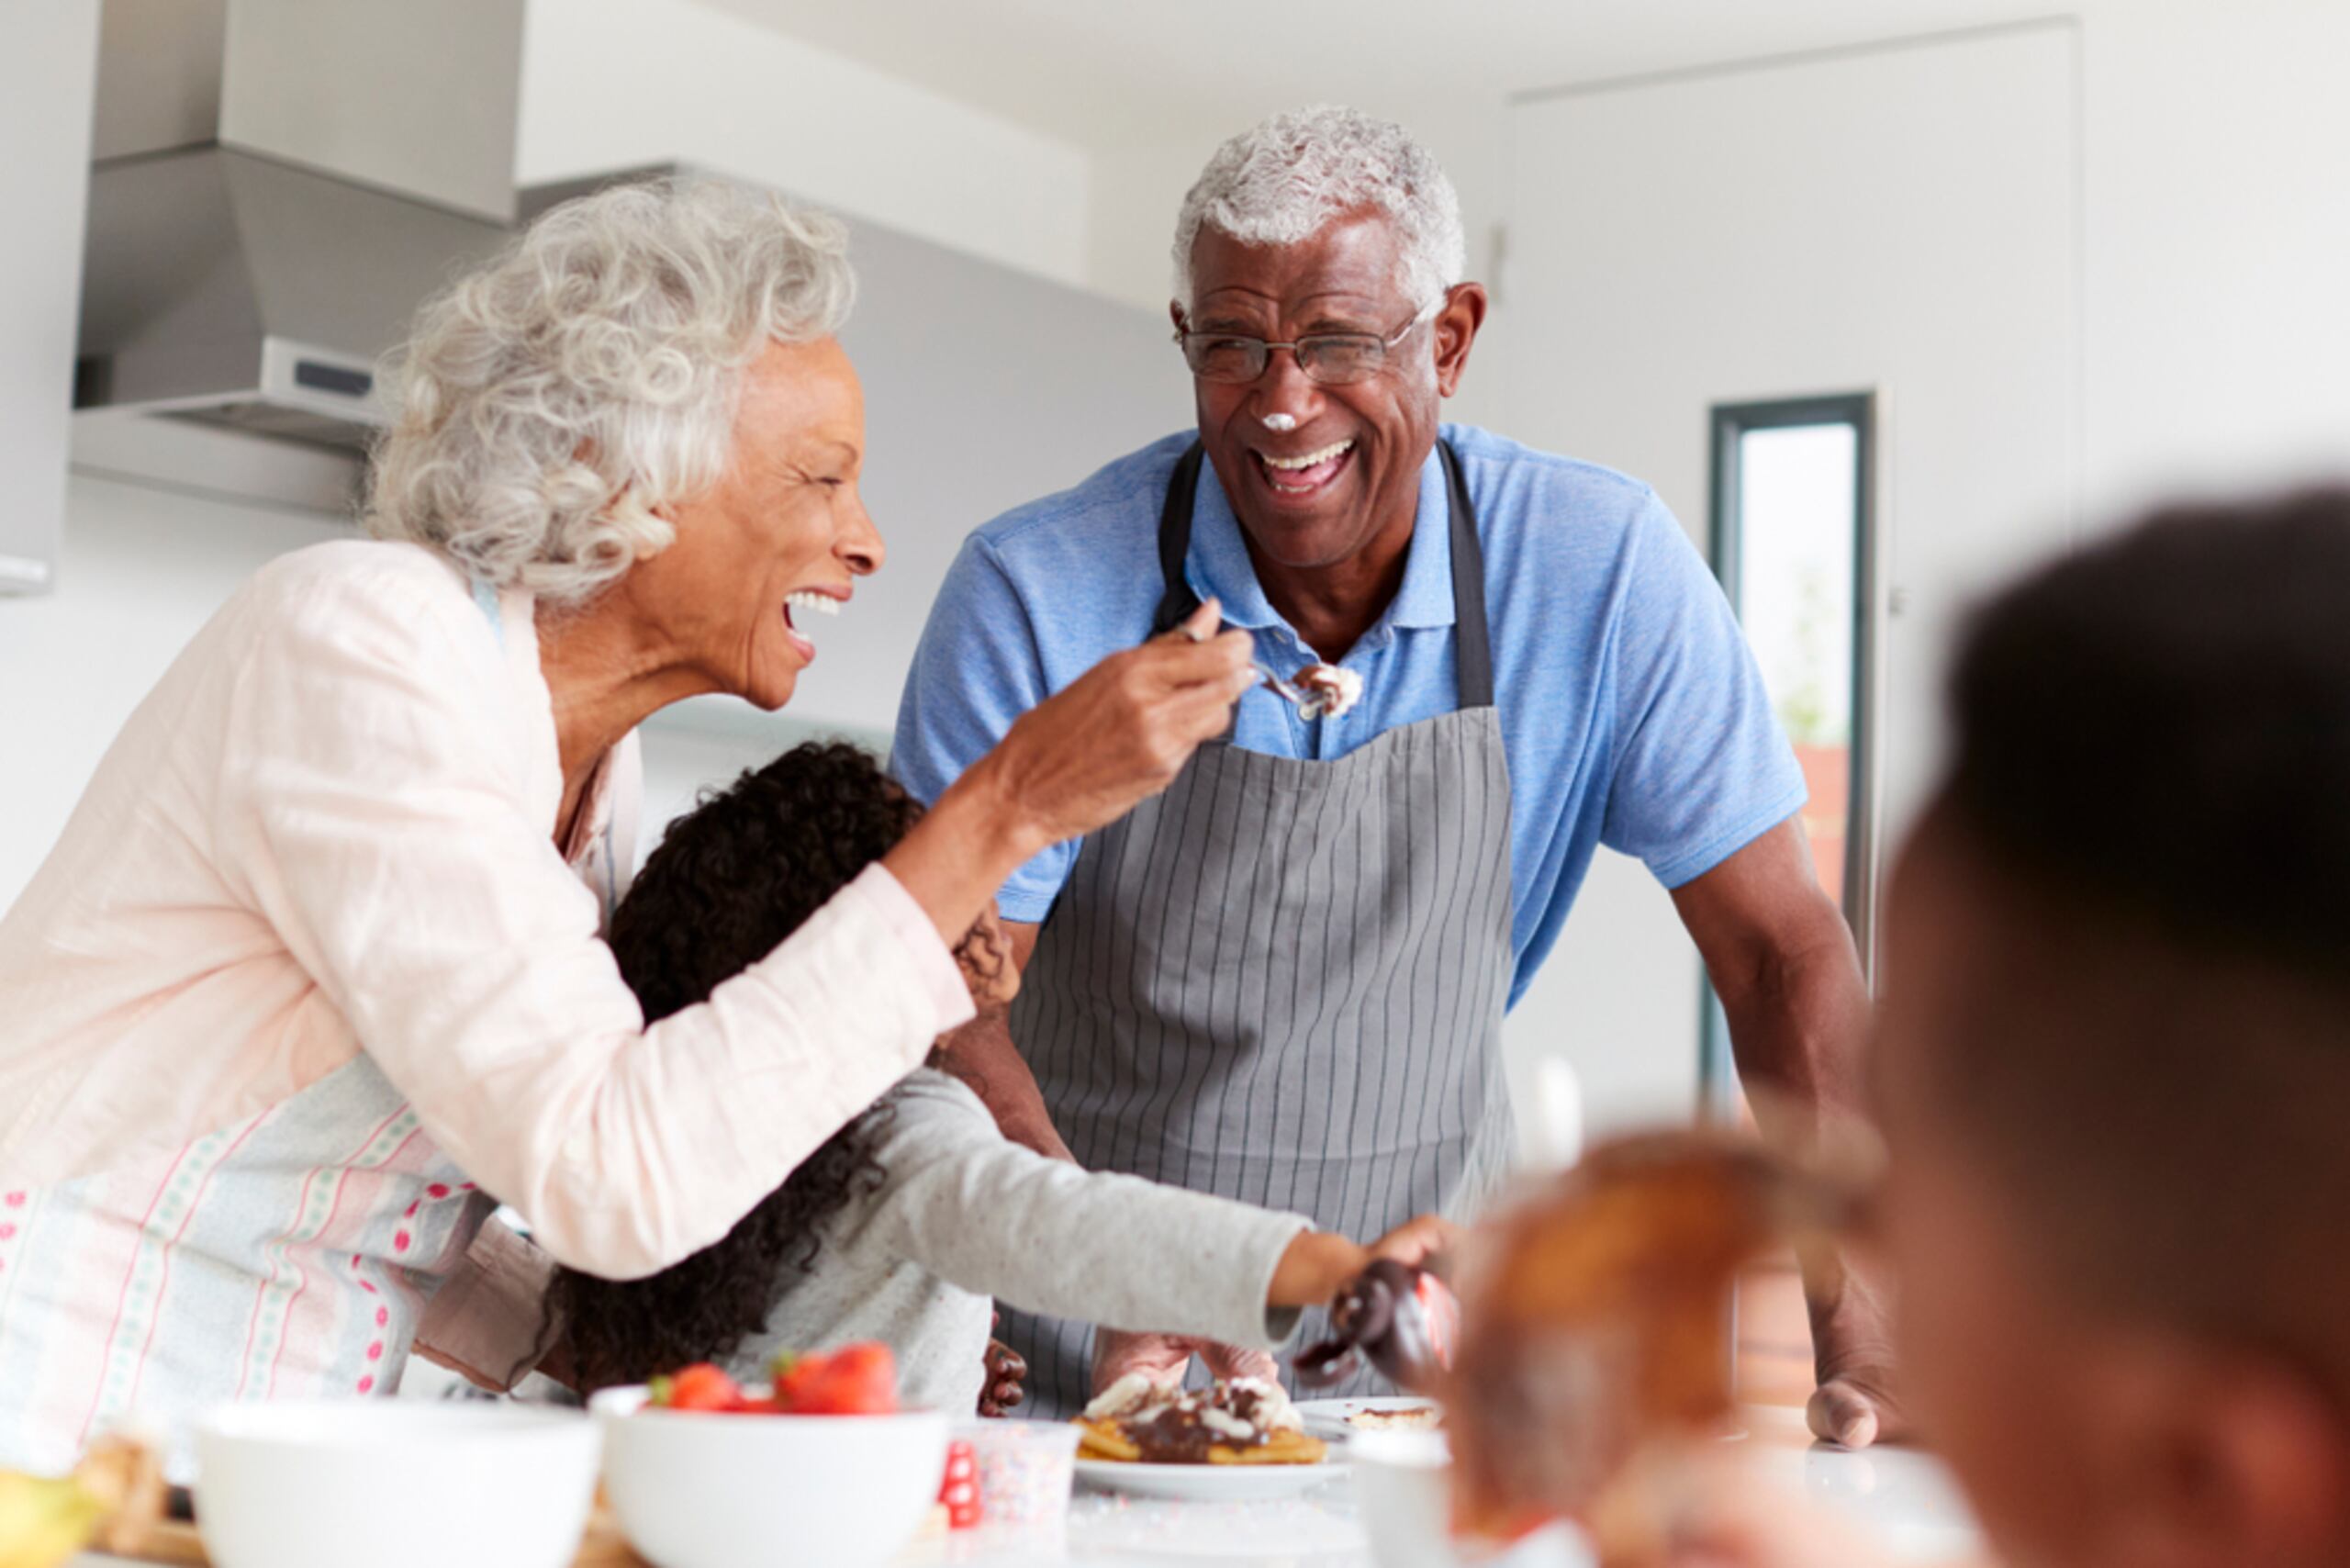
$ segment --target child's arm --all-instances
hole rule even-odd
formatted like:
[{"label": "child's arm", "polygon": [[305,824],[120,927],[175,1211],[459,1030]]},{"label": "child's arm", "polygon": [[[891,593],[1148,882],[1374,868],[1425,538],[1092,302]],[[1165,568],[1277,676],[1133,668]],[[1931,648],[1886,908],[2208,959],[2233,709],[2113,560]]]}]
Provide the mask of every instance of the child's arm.
[{"label": "child's arm", "polygon": [[1374,1255],[1416,1261],[1441,1242],[1441,1222],[1416,1222],[1369,1249],[1312,1228],[1308,1220],[1123,1175],[1091,1172],[1007,1142],[968,1089],[927,1073],[908,1081],[892,1098],[896,1119],[877,1153],[888,1183],[868,1221],[890,1249],[968,1290],[1028,1310],[1132,1330],[1191,1335],[1265,1349],[1284,1340],[1295,1327],[1297,1307],[1325,1303]]}]

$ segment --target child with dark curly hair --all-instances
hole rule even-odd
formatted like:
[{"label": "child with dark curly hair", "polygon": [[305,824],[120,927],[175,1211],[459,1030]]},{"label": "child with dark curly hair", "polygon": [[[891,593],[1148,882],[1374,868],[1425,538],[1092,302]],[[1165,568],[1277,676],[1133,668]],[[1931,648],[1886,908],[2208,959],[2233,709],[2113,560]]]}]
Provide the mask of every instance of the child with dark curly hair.
[{"label": "child with dark curly hair", "polygon": [[[754,1376],[772,1352],[878,1338],[893,1346],[908,1406],[969,1411],[980,1394],[993,1297],[1020,1307],[1134,1330],[1190,1334],[1267,1349],[1288,1338],[1303,1307],[1324,1305],[1375,1256],[1417,1263],[1449,1238],[1442,1220],[1417,1219],[1367,1248],[1314,1228],[1307,1219],[1047,1159],[1003,1138],[976,1093],[937,1067],[937,1056],[831,1139],[715,1245],[649,1278],[618,1282],[561,1269],[547,1296],[549,1327],[560,1326],[582,1389],[633,1382],[703,1360]],[[674,824],[616,912],[610,944],[649,1022],[702,1000],[773,948],[910,829],[923,811],[865,752],[845,745],[806,745],[744,776]],[[968,935],[956,955],[980,1006],[1007,1002],[1018,979],[992,911]]]}]

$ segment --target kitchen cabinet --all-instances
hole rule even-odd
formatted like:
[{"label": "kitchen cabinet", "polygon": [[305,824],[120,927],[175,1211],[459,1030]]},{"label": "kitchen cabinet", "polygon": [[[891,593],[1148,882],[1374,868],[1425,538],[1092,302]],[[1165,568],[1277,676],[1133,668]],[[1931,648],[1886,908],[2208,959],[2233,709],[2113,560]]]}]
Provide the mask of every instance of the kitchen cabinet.
[{"label": "kitchen cabinet", "polygon": [[0,211],[7,214],[7,236],[0,241],[0,594],[39,593],[50,585],[63,514],[82,249],[97,52],[99,0],[15,0],[0,23]]}]

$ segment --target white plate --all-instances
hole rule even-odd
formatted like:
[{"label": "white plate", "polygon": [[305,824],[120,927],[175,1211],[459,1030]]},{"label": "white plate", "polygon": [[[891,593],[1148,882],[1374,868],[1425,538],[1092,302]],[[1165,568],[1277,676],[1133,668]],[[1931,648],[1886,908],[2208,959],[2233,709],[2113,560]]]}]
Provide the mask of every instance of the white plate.
[{"label": "white plate", "polygon": [[1335,1463],[1233,1465],[1132,1462],[1079,1458],[1075,1463],[1078,1480],[1094,1487],[1136,1495],[1199,1501],[1248,1501],[1287,1496],[1347,1476],[1347,1467]]},{"label": "white plate", "polygon": [[1357,1412],[1422,1408],[1438,1403],[1428,1398],[1405,1395],[1389,1395],[1355,1398],[1304,1400],[1293,1404],[1307,1432],[1315,1437],[1344,1441],[1361,1430],[1393,1428],[1364,1428],[1352,1426],[1347,1418]]}]

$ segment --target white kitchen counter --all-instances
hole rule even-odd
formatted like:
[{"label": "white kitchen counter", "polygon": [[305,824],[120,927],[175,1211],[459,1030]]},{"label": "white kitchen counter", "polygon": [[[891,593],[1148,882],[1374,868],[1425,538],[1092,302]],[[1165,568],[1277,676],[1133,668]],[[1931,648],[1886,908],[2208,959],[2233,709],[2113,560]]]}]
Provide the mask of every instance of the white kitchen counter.
[{"label": "white kitchen counter", "polygon": [[[1137,1499],[1080,1489],[1072,1505],[1066,1541],[1043,1541],[978,1530],[921,1543],[901,1559],[902,1568],[1026,1568],[1033,1563],[1065,1568],[1372,1568],[1370,1544],[1356,1516],[1350,1482],[1342,1479],[1292,1499],[1248,1504],[1203,1504]],[[1770,1478],[1866,1527],[1906,1560],[1925,1562],[1964,1556],[1977,1545],[1965,1508],[1940,1463],[1917,1450],[1889,1448],[1852,1453],[1811,1443],[1798,1411],[1757,1407],[1741,1413],[1756,1461]],[[85,1553],[71,1568],[124,1568],[122,1560]]]},{"label": "white kitchen counter", "polygon": [[[1066,1544],[991,1538],[986,1529],[924,1544],[904,1559],[908,1568],[1020,1568],[1047,1562],[1062,1568],[1179,1568],[1189,1563],[1230,1568],[1371,1568],[1370,1545],[1355,1515],[1351,1484],[1342,1480],[1291,1500],[1249,1504],[1175,1503],[1121,1497],[1081,1489],[1073,1501]],[[1928,1562],[1966,1556],[1979,1544],[1964,1504],[1939,1462],[1914,1450],[1884,1448],[1855,1453],[1813,1443],[1797,1410],[1756,1407],[1741,1412],[1757,1462],[1771,1479],[1867,1528],[1905,1561]]]}]

